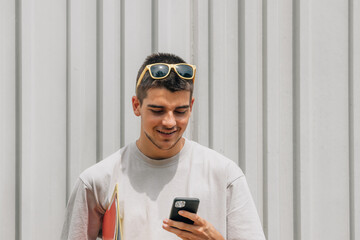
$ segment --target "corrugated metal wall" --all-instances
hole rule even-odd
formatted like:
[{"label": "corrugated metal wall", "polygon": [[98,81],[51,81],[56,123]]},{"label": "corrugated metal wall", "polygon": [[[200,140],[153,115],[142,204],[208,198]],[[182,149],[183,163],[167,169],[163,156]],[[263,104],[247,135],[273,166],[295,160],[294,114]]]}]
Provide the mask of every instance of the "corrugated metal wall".
[{"label": "corrugated metal wall", "polygon": [[360,0],[352,0],[170,0],[0,0],[0,184],[1,202],[0,235],[9,239],[57,239],[61,230],[66,201],[76,178],[81,171],[128,143],[136,139],[139,132],[139,121],[132,112],[131,103],[137,71],[145,57],[152,52],[174,52],[198,67],[195,91],[195,108],[186,136],[215,149],[239,163],[246,173],[268,240],[360,240]]}]

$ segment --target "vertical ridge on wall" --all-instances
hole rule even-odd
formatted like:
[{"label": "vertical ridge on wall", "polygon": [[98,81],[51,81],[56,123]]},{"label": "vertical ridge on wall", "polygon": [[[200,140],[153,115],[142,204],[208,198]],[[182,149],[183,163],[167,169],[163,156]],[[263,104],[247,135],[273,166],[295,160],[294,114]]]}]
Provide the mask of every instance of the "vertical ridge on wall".
[{"label": "vertical ridge on wall", "polygon": [[348,109],[349,115],[349,196],[350,194],[349,200],[349,204],[350,240],[355,240],[354,209],[355,211],[354,204],[354,190],[355,192],[354,185],[354,124],[353,120],[354,116],[353,105],[354,107],[353,90],[354,87],[353,78],[353,30],[354,23],[353,21],[353,0],[348,0],[348,59],[349,62],[348,67],[348,72],[349,78],[348,77],[349,84],[348,82],[349,87],[348,91],[349,103]]},{"label": "vertical ridge on wall", "polygon": [[125,91],[125,56],[126,52],[125,47],[125,0],[120,0],[120,92],[120,125],[120,147],[123,147],[125,144]]},{"label": "vertical ridge on wall", "polygon": [[245,65],[245,0],[238,0],[238,25],[239,23],[238,30],[238,83],[239,81],[238,90],[238,101],[239,107],[238,116],[239,122],[238,120],[239,125],[238,129],[239,143],[238,150],[239,148],[239,164],[240,168],[244,171],[244,174],[246,174],[246,158],[245,160],[246,152],[246,145],[245,138],[246,140],[245,125],[245,111],[246,113],[245,106],[245,70],[246,72]]},{"label": "vertical ridge on wall", "polygon": [[360,0],[349,0],[349,16],[350,14],[349,23],[349,70],[350,76],[349,81],[349,94],[350,130],[349,128],[350,136],[350,185],[350,221],[351,233],[350,231],[351,240],[356,240],[360,239],[360,228],[358,227],[360,224],[360,180],[360,106],[360,71],[359,67],[360,61],[360,46],[359,42],[360,36]]},{"label": "vertical ridge on wall", "polygon": [[71,120],[71,88],[70,90],[71,84],[71,47],[70,48],[71,40],[71,3],[70,5],[71,0],[66,0],[66,57],[66,112],[66,187],[66,195],[65,197],[67,202],[70,196],[71,187],[71,180],[70,182],[71,176],[70,174],[71,170],[71,162],[70,164],[71,156],[71,130],[70,126]]},{"label": "vertical ridge on wall", "polygon": [[[188,52],[189,56],[189,63],[193,64],[194,66],[198,65],[197,60],[198,60],[197,55],[198,54],[197,47],[198,49],[197,40],[197,35],[195,34],[198,28],[198,21],[197,14],[196,16],[194,12],[198,10],[197,5],[195,2],[190,0],[189,5],[189,15],[190,20],[189,27],[189,48]],[[198,131],[198,126],[195,121],[194,115],[192,113],[192,116],[189,121],[189,127],[190,125],[189,131],[188,138],[197,141]],[[194,90],[193,93],[194,95]]]},{"label": "vertical ridge on wall", "polygon": [[158,28],[158,0],[152,0],[151,9],[152,16],[151,19],[152,32],[151,37],[151,41],[152,45],[151,48],[152,53],[157,52],[158,52],[158,33],[159,35]]},{"label": "vertical ridge on wall", "polygon": [[[197,41],[197,37],[196,33],[198,28],[198,20],[197,15],[195,15],[196,11],[198,10],[197,5],[194,1],[190,1],[189,5],[190,19],[190,47],[189,54],[190,56],[189,61],[191,64],[198,65],[197,60],[198,60],[197,55],[198,54],[197,47],[198,49]],[[191,127],[190,138],[191,139],[197,140],[198,132],[197,126],[195,120],[194,114],[190,115],[192,116],[189,121]]]},{"label": "vertical ridge on wall", "polygon": [[[189,58],[189,62],[195,65],[198,63],[196,62],[197,56],[197,48],[198,46],[196,40],[196,36],[195,32],[197,28],[198,30],[197,22],[198,24],[197,19],[195,13],[196,9],[197,11],[196,4],[194,1],[190,1],[189,5],[190,11],[189,9],[190,15],[190,38],[189,43],[190,47],[189,52],[190,57]],[[193,134],[190,135],[193,136]]]},{"label": "vertical ridge on wall", "polygon": [[96,84],[96,163],[103,159],[103,100],[103,61],[103,21],[103,0],[97,0],[96,3],[96,69],[97,67],[96,74],[96,79],[97,77]]},{"label": "vertical ridge on wall", "polygon": [[267,156],[268,150],[268,144],[267,140],[268,136],[268,130],[267,126],[268,122],[268,117],[267,110],[268,112],[267,97],[267,73],[268,75],[267,68],[268,68],[267,63],[267,46],[268,42],[267,41],[268,37],[267,30],[267,0],[262,0],[262,32],[263,36],[262,41],[262,55],[263,57],[262,62],[263,72],[262,79],[262,87],[263,103],[262,101],[263,110],[262,114],[264,119],[262,119],[263,123],[262,128],[263,126],[263,176],[263,224],[264,232],[267,239],[268,237],[269,231],[268,227],[269,223],[268,204],[269,200],[268,195],[268,160]]},{"label": "vertical ridge on wall", "polygon": [[213,9],[213,1],[215,0],[209,0],[208,5],[208,42],[209,40],[208,47],[209,47],[208,52],[208,60],[209,58],[208,65],[208,71],[209,93],[208,92],[209,99],[209,106],[208,104],[209,110],[209,147],[212,148],[214,147],[214,135],[213,128],[214,130],[213,111],[214,106],[213,85],[213,81],[214,83],[212,70],[214,66],[213,59],[213,54],[212,49],[214,48],[213,39],[213,31],[212,29],[214,24],[213,21],[212,13]]},{"label": "vertical ridge on wall", "polygon": [[15,203],[15,240],[22,240],[22,223],[21,219],[22,215],[22,157],[22,0],[15,0],[15,19],[16,17],[15,28],[16,26],[15,35],[16,40],[15,47],[15,51],[16,65],[15,69],[16,73],[16,84],[15,88],[16,101],[15,111],[16,117],[16,132],[15,136],[16,140],[16,153],[15,158],[16,162],[15,167],[15,180],[16,184]]},{"label": "vertical ridge on wall", "polygon": [[294,162],[292,172],[293,170],[293,206],[294,218],[293,225],[294,233],[294,240],[301,240],[301,196],[300,179],[301,175],[300,170],[301,169],[300,162],[300,121],[299,123],[300,115],[300,91],[299,93],[300,88],[299,84],[300,80],[300,71],[299,67],[300,61],[299,57],[300,55],[300,44],[299,46],[300,39],[299,33],[300,25],[300,20],[299,22],[300,15],[299,0],[293,0],[293,62],[293,134],[293,160]]}]

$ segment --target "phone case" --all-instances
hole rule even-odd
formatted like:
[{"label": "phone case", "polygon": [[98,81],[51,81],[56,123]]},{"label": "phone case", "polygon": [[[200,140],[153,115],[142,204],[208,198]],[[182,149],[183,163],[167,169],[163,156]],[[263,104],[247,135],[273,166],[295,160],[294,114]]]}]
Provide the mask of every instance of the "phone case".
[{"label": "phone case", "polygon": [[197,198],[178,197],[174,199],[170,215],[170,218],[171,220],[183,222],[188,224],[192,224],[195,223],[191,220],[187,218],[183,217],[178,214],[178,211],[183,210],[196,214],[198,209],[199,203],[200,202],[198,198]]}]

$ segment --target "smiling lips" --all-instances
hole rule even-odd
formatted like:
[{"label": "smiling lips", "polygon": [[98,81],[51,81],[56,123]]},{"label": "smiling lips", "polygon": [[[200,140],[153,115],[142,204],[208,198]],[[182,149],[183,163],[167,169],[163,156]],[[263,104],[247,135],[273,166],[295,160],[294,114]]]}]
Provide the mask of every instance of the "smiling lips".
[{"label": "smiling lips", "polygon": [[177,130],[172,131],[170,132],[166,132],[158,130],[156,131],[158,132],[165,135],[169,136],[177,132]]}]

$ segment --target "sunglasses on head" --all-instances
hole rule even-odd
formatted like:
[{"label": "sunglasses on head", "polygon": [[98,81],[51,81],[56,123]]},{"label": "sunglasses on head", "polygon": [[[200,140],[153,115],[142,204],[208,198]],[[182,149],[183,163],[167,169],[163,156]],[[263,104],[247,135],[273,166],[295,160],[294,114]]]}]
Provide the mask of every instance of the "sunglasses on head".
[{"label": "sunglasses on head", "polygon": [[172,68],[176,72],[179,77],[186,80],[191,80],[194,82],[195,75],[196,71],[196,66],[184,63],[173,64],[161,63],[154,63],[156,64],[151,64],[146,66],[142,72],[138,80],[136,88],[139,86],[146,72],[149,71],[151,78],[155,79],[157,80],[166,78],[170,73]]}]

